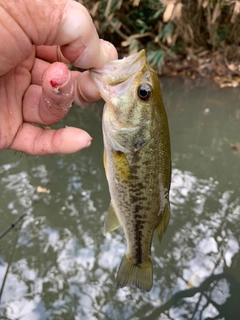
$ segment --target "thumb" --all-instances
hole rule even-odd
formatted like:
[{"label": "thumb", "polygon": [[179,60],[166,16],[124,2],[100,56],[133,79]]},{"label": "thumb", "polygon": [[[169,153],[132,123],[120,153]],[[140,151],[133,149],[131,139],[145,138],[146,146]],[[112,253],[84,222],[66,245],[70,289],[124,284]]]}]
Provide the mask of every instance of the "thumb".
[{"label": "thumb", "polygon": [[[0,65],[0,75],[8,71],[13,68],[30,55],[35,45],[57,45],[61,46],[63,55],[72,63],[79,67],[85,68],[89,68],[93,67],[98,68],[102,67],[110,58],[116,58],[117,54],[115,49],[112,45],[100,40],[97,33],[92,20],[88,12],[84,6],[79,3],[72,0],[45,0],[39,1],[17,0],[19,1],[11,0],[6,1],[0,0],[0,46],[1,50]],[[8,46],[5,45],[7,40]]]},{"label": "thumb", "polygon": [[99,39],[96,29],[90,16],[86,8],[77,2],[73,1],[69,1],[66,5],[62,19],[59,25],[56,37],[51,44],[56,44],[61,46],[61,51],[65,58],[77,67],[88,69],[89,68],[101,68],[108,60],[117,58],[117,51],[111,43]]}]

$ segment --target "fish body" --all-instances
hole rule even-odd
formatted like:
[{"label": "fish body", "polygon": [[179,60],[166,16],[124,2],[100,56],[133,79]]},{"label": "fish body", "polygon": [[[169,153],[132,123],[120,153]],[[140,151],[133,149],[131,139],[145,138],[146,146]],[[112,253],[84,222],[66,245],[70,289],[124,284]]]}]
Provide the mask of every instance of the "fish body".
[{"label": "fish body", "polygon": [[138,53],[123,59],[109,62],[100,70],[91,70],[91,75],[100,91],[102,97],[106,102],[104,107],[102,124],[104,140],[104,164],[111,198],[111,202],[105,223],[105,233],[123,226],[127,243],[127,251],[121,262],[117,275],[117,286],[121,287],[133,285],[145,291],[150,291],[153,283],[153,277],[151,255],[151,247],[153,234],[156,229],[160,240],[167,227],[170,215],[169,200],[169,194],[171,175],[170,141],[167,117],[164,106],[158,77],[147,62],[145,51],[143,50]]}]

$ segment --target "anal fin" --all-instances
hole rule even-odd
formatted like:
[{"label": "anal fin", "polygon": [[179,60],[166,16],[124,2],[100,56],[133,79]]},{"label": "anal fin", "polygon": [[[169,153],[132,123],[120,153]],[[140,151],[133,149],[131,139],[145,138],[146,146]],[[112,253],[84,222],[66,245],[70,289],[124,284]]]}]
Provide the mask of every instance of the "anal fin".
[{"label": "anal fin", "polygon": [[109,209],[107,213],[106,220],[105,218],[104,230],[104,234],[105,234],[114,230],[121,226],[121,224],[117,216],[114,208],[111,202],[109,208]]}]

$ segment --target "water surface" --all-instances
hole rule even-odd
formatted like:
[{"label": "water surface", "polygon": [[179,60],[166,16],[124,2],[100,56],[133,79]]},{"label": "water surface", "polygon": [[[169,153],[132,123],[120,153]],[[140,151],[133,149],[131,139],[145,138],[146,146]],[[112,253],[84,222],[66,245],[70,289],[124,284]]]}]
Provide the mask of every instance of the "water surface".
[{"label": "water surface", "polygon": [[102,102],[83,110],[74,107],[63,123],[87,129],[94,139],[90,148],[72,155],[37,157],[15,154],[11,151],[0,151],[0,234],[19,217],[26,214],[21,223],[0,240],[0,313],[2,318],[27,320],[44,319],[90,320],[95,319],[133,320],[150,319],[239,319],[240,263],[240,186],[239,182],[240,162],[240,89],[220,89],[210,81],[171,78],[161,80],[171,133],[173,172],[171,194],[171,222],[160,244],[154,236],[152,255],[154,266],[154,285],[151,293],[144,293],[134,288],[116,289],[115,274],[126,247],[122,228],[104,236],[103,231],[104,218],[110,201],[102,160],[103,149],[101,127]]}]

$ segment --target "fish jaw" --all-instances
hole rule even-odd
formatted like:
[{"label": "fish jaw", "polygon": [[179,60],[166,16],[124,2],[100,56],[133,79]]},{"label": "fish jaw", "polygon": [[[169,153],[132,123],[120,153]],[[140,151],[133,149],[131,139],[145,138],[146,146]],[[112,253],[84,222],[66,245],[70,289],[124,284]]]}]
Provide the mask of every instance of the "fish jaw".
[{"label": "fish jaw", "polygon": [[90,74],[100,92],[102,98],[108,103],[110,103],[109,97],[111,97],[112,104],[114,97],[117,97],[125,92],[133,83],[135,78],[134,76],[141,70],[142,70],[146,62],[146,54],[144,49],[139,52],[119,60],[113,60],[108,62],[103,68],[99,69],[91,69]]}]

